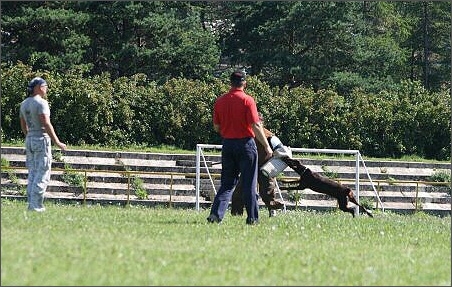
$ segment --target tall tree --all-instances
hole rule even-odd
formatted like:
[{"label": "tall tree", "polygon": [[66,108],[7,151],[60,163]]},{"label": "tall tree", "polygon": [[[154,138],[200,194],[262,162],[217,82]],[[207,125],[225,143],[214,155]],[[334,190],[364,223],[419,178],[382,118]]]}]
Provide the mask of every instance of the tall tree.
[{"label": "tall tree", "polygon": [[410,51],[410,61],[407,63],[410,68],[410,74],[406,76],[413,80],[418,80],[423,82],[425,88],[432,90],[438,90],[443,88],[450,82],[451,66],[451,44],[450,40],[451,22],[451,11],[452,3],[443,1],[433,2],[407,2],[397,3],[398,10],[406,17],[412,19],[411,24],[412,32],[408,38],[400,44]]},{"label": "tall tree", "polygon": [[108,70],[115,77],[132,75],[136,73],[144,73],[152,80],[165,80],[172,77],[200,78],[212,72],[218,62],[220,53],[214,37],[210,32],[203,29],[199,13],[189,4],[182,2],[142,2],[81,2],[77,4],[79,8],[92,14],[94,20],[89,23],[89,29],[93,44],[91,48],[91,56],[96,65],[96,71],[103,71]]},{"label": "tall tree", "polygon": [[173,77],[184,77],[192,79],[204,78],[212,74],[219,61],[220,51],[214,34],[202,25],[199,7],[188,2],[142,1],[137,2],[131,1],[104,2],[90,1],[50,1],[46,2],[1,2],[5,8],[2,17],[2,43],[6,43],[3,49],[2,60],[14,63],[18,61],[33,65],[34,69],[49,69],[63,72],[75,68],[93,74],[108,72],[115,78],[141,73],[146,74],[150,80],[164,81]]},{"label": "tall tree", "polygon": [[90,43],[90,39],[84,32],[84,28],[90,18],[89,14],[75,11],[69,8],[66,2],[10,2],[1,2],[2,8],[2,62],[14,63],[20,61],[31,65],[36,69],[44,69],[65,72],[72,70],[89,71],[93,65],[85,61],[86,50]]},{"label": "tall tree", "polygon": [[[234,20],[230,30],[224,37],[226,44],[223,54],[232,59],[234,64],[247,67],[252,74],[261,74],[270,84],[285,85],[301,85],[323,88],[330,86],[342,86],[344,92],[350,92],[355,87],[362,87],[374,91],[397,84],[409,77],[413,80],[422,79],[422,74],[428,73],[428,88],[436,89],[445,83],[450,72],[450,40],[450,8],[448,3],[438,2],[415,3],[378,1],[352,2],[268,2],[241,2],[234,6]],[[420,19],[428,18],[428,28],[420,29]]]}]

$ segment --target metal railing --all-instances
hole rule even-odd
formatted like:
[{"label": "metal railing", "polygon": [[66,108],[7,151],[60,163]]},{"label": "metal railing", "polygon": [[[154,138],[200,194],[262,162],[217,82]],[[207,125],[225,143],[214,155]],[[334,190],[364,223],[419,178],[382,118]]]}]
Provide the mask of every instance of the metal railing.
[{"label": "metal railing", "polygon": [[[374,180],[364,179],[360,179],[361,182],[368,182],[372,183],[372,182],[376,183],[376,190],[379,197],[380,193],[382,184],[394,185],[401,184],[401,186],[405,186],[408,184],[415,184],[415,193],[414,202],[413,206],[415,211],[416,212],[420,210],[420,204],[419,193],[420,185],[431,186],[441,186],[449,188],[449,194],[451,193],[450,182],[438,182],[426,181],[404,180],[386,179]],[[290,183],[291,181],[299,179],[299,177],[282,176],[277,178],[283,182]],[[355,179],[345,178],[330,178],[340,183],[345,182],[355,182]],[[375,209],[382,208],[379,205],[380,201],[376,201]],[[404,197],[405,195],[403,191],[399,189],[399,191]]]},{"label": "metal railing", "polygon": [[[88,174],[97,173],[108,173],[126,175],[127,179],[126,206],[130,204],[130,197],[132,188],[131,185],[131,181],[132,175],[164,175],[169,176],[170,182],[168,191],[169,199],[168,203],[170,208],[173,203],[173,198],[174,176],[189,176],[194,178],[197,176],[202,176],[211,180],[211,178],[220,178],[221,174],[215,173],[202,173],[198,174],[194,173],[168,172],[155,172],[143,171],[121,170],[108,170],[86,169],[60,168],[52,168],[52,171],[70,172],[74,172],[79,174],[83,174],[83,186],[81,187],[83,190],[83,205],[86,205],[87,195],[87,190]],[[419,181],[411,180],[404,180],[387,179],[383,180],[372,180],[373,183],[376,183],[378,196],[380,193],[382,184],[395,185],[400,184],[404,185],[409,184],[415,184],[415,200],[414,207],[415,211],[420,211],[420,206],[419,193],[420,185],[433,186],[445,186],[450,188],[450,182],[444,182]],[[289,182],[298,179],[298,177],[288,176],[279,176],[276,178],[282,182]],[[0,171],[11,170],[27,170],[27,167],[6,166],[2,166]],[[334,178],[332,179],[338,182],[354,182],[356,179],[338,178]],[[360,179],[361,182],[370,182],[370,179]],[[381,208],[378,204],[377,200],[375,209]],[[404,194],[400,189],[399,191],[403,196]]]},{"label": "metal railing", "polygon": [[[54,171],[69,172],[74,172],[79,174],[83,174],[83,186],[79,186],[83,189],[83,200],[82,198],[83,205],[86,205],[87,195],[87,191],[88,173],[108,173],[126,175],[127,179],[126,205],[130,205],[131,185],[131,179],[132,175],[168,175],[170,180],[168,193],[169,197],[169,201],[168,202],[170,207],[172,206],[173,186],[175,176],[190,176],[195,177],[195,173],[166,172],[155,172],[143,171],[121,170],[111,170],[85,169],[63,168],[52,168],[52,172]],[[27,170],[27,167],[20,167],[2,166],[2,172],[5,170]]]}]

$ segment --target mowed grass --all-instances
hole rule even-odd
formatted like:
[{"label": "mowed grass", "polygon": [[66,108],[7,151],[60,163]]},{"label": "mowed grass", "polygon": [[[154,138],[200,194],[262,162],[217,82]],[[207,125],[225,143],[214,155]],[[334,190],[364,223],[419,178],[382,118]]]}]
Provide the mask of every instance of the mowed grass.
[{"label": "mowed grass", "polygon": [[375,214],[374,218],[362,216],[355,218],[341,212],[290,211],[277,217],[269,218],[265,210],[261,210],[260,224],[256,226],[245,226],[245,217],[233,217],[228,213],[221,224],[207,224],[208,210],[181,209],[140,207],[62,205],[46,202],[46,213],[33,213],[26,211],[26,202],[3,199],[1,209],[1,285],[42,285],[90,286],[99,285],[191,285],[195,286],[246,285],[267,285],[392,286],[396,285],[431,286],[451,286],[451,218],[434,216],[421,213],[413,215],[402,215],[388,212]]}]

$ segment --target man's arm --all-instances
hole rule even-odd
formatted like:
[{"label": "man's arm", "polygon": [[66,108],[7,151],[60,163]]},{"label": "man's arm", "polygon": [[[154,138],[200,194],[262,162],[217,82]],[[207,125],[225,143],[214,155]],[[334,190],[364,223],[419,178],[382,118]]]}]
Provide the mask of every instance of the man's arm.
[{"label": "man's arm", "polygon": [[217,124],[213,124],[214,130],[219,133],[220,131],[220,126]]},{"label": "man's arm", "polygon": [[28,127],[24,118],[22,117],[20,117],[20,121],[21,129],[24,135],[26,136],[28,132]]},{"label": "man's arm", "polygon": [[255,134],[255,138],[264,146],[266,154],[266,160],[270,158],[272,156],[273,152],[266,138],[263,126],[260,121],[256,123],[252,124],[252,128]]},{"label": "man's arm", "polygon": [[50,121],[50,118],[48,114],[41,114],[39,115],[41,123],[45,130],[48,135],[49,135],[53,142],[63,150],[67,149],[66,148],[66,144],[65,144],[61,142],[60,141],[55,132],[53,126]]}]

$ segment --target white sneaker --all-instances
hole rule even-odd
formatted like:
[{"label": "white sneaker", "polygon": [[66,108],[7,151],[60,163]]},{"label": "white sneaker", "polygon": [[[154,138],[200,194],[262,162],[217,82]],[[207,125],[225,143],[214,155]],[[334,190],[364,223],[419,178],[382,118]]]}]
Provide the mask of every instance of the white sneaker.
[{"label": "white sneaker", "polygon": [[275,210],[269,210],[269,217],[275,217],[277,215],[277,211]]},{"label": "white sneaker", "polygon": [[28,211],[43,212],[46,210],[45,207],[41,207],[43,208],[29,208]]}]

